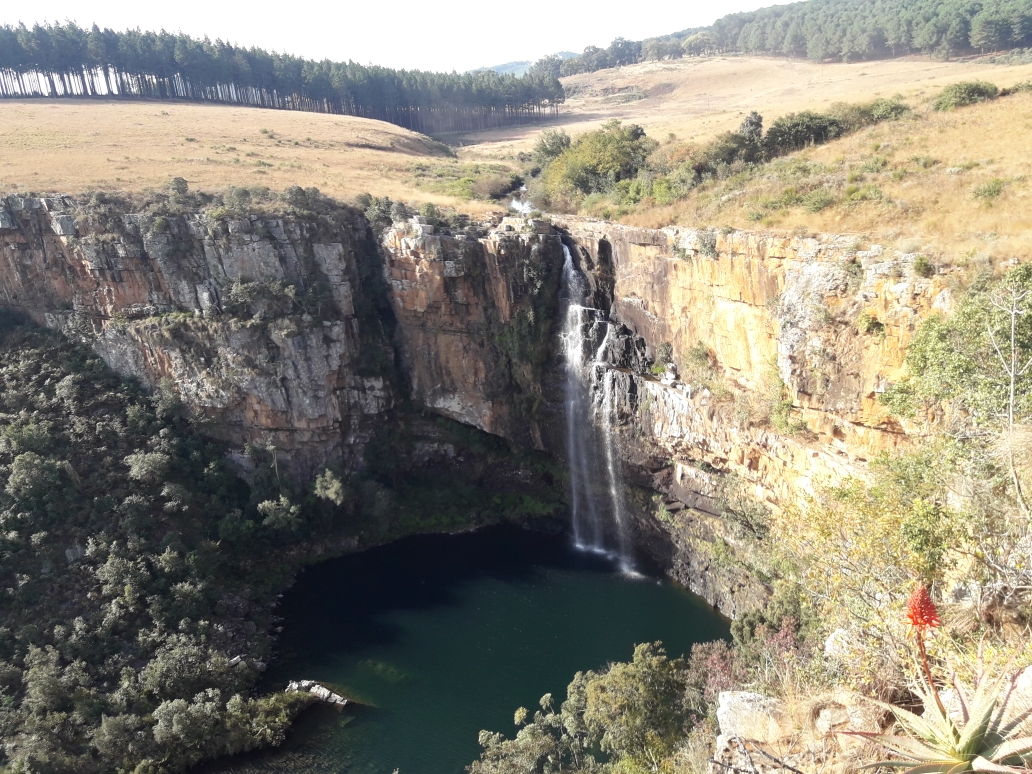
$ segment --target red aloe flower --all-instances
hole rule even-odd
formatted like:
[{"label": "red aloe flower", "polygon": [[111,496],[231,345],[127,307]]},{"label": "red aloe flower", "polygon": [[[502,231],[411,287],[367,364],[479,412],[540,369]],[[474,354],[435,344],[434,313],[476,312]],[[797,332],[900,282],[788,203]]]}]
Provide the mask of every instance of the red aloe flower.
[{"label": "red aloe flower", "polygon": [[922,634],[929,628],[939,627],[941,623],[938,613],[926,586],[922,582],[914,590],[907,603],[907,617],[913,627]]},{"label": "red aloe flower", "polygon": [[928,629],[938,627],[942,624],[928,589],[924,583],[919,583],[912,593],[907,604],[907,617],[915,631],[920,656],[926,679],[940,711],[945,715],[945,710],[937,690],[929,665],[925,643],[925,637]]}]

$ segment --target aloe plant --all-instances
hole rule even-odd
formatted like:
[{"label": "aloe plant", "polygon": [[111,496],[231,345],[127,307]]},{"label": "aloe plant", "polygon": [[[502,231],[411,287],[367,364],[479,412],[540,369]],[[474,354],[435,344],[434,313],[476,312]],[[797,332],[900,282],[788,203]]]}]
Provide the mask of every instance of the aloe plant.
[{"label": "aloe plant", "polygon": [[1001,676],[992,679],[980,674],[970,694],[954,677],[955,705],[953,713],[943,709],[934,687],[924,679],[917,692],[923,702],[924,713],[920,716],[899,707],[879,702],[875,702],[894,714],[908,736],[861,732],[850,733],[872,740],[900,758],[896,760],[879,761],[863,768],[884,767],[908,768],[907,774],[957,774],[968,771],[1010,774],[1029,771],[1032,764],[1032,736],[1021,736],[1028,732],[1032,709],[1027,703],[1021,707],[1016,687],[1023,669],[1009,678]]},{"label": "aloe plant", "polygon": [[869,739],[901,758],[873,763],[861,768],[889,767],[909,769],[903,774],[958,774],[969,771],[1008,774],[1032,771],[1032,736],[1021,736],[1031,730],[1032,707],[1027,698],[1019,701],[1016,684],[1025,669],[1019,670],[1008,679],[1006,669],[993,679],[982,668],[981,647],[979,651],[979,670],[972,692],[968,694],[954,674],[955,704],[952,713],[945,708],[933,679],[925,646],[927,631],[941,625],[938,613],[926,586],[919,582],[908,601],[907,618],[914,631],[923,670],[916,692],[922,700],[924,711],[921,716],[899,707],[878,701],[873,702],[892,713],[909,736],[903,736],[868,732],[845,732],[853,735]]}]

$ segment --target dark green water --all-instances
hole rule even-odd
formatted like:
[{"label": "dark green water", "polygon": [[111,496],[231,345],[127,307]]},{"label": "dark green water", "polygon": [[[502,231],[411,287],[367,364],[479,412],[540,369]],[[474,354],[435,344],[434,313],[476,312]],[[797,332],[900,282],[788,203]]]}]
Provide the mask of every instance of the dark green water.
[{"label": "dark green water", "polygon": [[482,728],[512,734],[514,710],[520,705],[535,710],[540,696],[551,691],[559,702],[573,673],[630,658],[635,642],[662,640],[672,656],[687,653],[693,643],[728,636],[727,626],[703,601],[671,583],[654,577],[627,578],[604,558],[573,551],[565,536],[549,536],[504,525],[469,534],[420,536],[309,568],[283,599],[283,655],[270,679],[315,679],[369,704],[339,713],[325,708],[308,713],[283,751],[247,756],[206,770],[222,772],[344,772],[356,774],[458,774],[479,754],[478,733]]}]

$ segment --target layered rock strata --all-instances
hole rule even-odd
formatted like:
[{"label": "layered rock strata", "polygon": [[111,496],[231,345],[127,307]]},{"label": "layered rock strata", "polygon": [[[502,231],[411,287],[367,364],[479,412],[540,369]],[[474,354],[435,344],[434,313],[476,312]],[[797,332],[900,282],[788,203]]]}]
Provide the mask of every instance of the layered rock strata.
[{"label": "layered rock strata", "polygon": [[478,238],[464,234],[441,234],[418,218],[384,231],[383,242],[391,301],[397,323],[396,341],[406,381],[413,399],[446,416],[535,449],[554,449],[553,429],[545,420],[556,406],[547,386],[550,367],[554,360],[551,337],[558,304],[557,294],[563,260],[561,237],[545,222],[507,218]]}]

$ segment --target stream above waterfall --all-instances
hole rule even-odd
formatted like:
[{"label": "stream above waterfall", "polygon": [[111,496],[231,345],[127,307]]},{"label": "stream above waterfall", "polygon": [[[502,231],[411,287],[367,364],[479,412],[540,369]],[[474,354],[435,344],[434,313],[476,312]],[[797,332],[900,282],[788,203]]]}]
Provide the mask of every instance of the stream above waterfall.
[{"label": "stream above waterfall", "polygon": [[551,692],[560,701],[575,671],[602,668],[609,662],[630,659],[635,643],[662,640],[671,655],[688,654],[693,643],[729,636],[727,624],[704,601],[639,563],[637,577],[621,572],[618,560],[574,549],[567,535],[541,534],[503,525],[463,534],[418,536],[320,564],[306,571],[282,600],[283,630],[280,658],[269,673],[268,688],[279,688],[289,679],[314,679],[363,703],[338,713],[321,705],[305,714],[283,748],[222,761],[203,768],[209,773],[303,772],[313,774],[458,774],[479,755],[478,731],[486,729],[513,734],[513,711],[520,706],[535,708],[541,695]]}]

